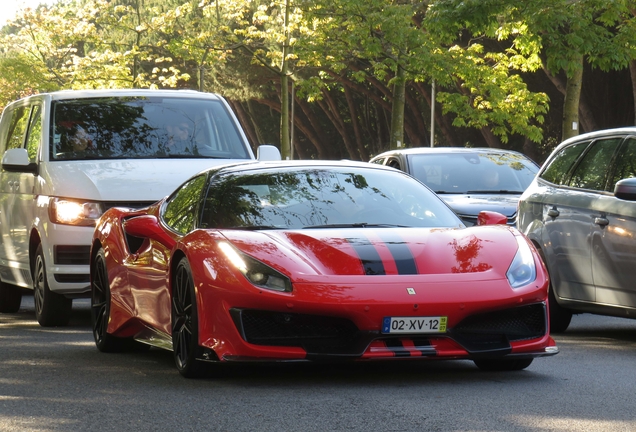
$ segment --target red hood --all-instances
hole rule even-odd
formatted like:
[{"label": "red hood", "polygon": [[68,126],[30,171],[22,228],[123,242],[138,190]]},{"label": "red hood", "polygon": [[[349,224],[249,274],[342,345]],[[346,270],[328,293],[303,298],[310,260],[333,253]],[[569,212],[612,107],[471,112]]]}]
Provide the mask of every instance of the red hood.
[{"label": "red hood", "polygon": [[450,274],[484,272],[494,273],[491,277],[504,277],[518,248],[512,229],[502,225],[474,227],[464,229],[384,228],[379,229],[365,228],[344,230],[340,229],[315,229],[288,231],[223,231],[226,238],[245,253],[291,276],[312,275],[369,275]]}]

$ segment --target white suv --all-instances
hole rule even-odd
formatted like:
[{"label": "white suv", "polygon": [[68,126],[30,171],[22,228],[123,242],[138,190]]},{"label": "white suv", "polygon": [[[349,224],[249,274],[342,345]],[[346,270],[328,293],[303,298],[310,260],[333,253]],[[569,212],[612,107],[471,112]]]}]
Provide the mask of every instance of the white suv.
[{"label": "white suv", "polygon": [[[36,317],[41,326],[67,325],[74,298],[88,296],[90,292],[89,267],[89,248],[96,221],[105,210],[113,206],[142,207],[161,199],[189,177],[206,168],[220,163],[255,159],[244,133],[226,101],[218,95],[190,91],[116,90],[94,90],[90,91],[66,91],[37,95],[14,102],[4,109],[0,123],[0,152],[3,156],[0,182],[0,312],[11,313],[19,310],[23,288],[34,288]],[[259,160],[280,159],[280,152],[273,146],[260,146]],[[125,284],[125,274],[120,281]]]}]

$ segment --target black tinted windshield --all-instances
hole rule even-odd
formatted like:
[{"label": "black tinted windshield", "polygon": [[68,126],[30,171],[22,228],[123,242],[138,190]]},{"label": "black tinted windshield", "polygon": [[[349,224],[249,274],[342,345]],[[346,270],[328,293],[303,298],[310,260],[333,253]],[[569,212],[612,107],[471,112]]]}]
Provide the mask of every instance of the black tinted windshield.
[{"label": "black tinted windshield", "polygon": [[186,157],[248,159],[249,155],[234,122],[221,101],[170,97],[110,97],[102,98],[63,100],[54,102],[50,150],[50,160],[135,158]]},{"label": "black tinted windshield", "polygon": [[290,228],[294,229],[332,227],[397,226],[416,227],[458,227],[462,224],[452,211],[432,192],[413,179],[402,173],[373,169],[351,168],[325,168],[304,167],[252,171],[236,175],[226,175],[217,180],[211,182],[202,213],[202,227],[275,229]]},{"label": "black tinted windshield", "polygon": [[535,163],[521,154],[513,153],[476,153],[418,154],[409,155],[409,161],[412,175],[417,178],[438,193],[460,194],[471,193],[522,193],[531,183],[539,169]]}]

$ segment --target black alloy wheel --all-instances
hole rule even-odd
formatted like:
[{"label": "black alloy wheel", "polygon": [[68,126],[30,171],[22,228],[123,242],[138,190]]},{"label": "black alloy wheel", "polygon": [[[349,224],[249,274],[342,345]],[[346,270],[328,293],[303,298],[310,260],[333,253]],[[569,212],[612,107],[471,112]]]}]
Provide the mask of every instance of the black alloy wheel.
[{"label": "black alloy wheel", "polygon": [[202,350],[198,343],[198,317],[193,278],[190,266],[186,258],[182,258],[178,264],[172,282],[172,332],[173,352],[176,366],[180,374],[187,378],[198,378],[204,373],[204,365],[199,359],[202,354]]},{"label": "black alloy wheel", "polygon": [[91,322],[93,334],[96,346],[102,352],[120,352],[124,347],[125,339],[115,337],[107,333],[108,324],[110,316],[110,303],[111,303],[109,282],[106,264],[105,251],[100,248],[93,260],[91,268]]},{"label": "black alloy wheel", "polygon": [[45,259],[41,243],[37,248],[32,269],[33,279],[35,314],[38,322],[42,327],[65,326],[69,323],[72,308],[72,299],[67,298],[50,290],[47,278]]}]

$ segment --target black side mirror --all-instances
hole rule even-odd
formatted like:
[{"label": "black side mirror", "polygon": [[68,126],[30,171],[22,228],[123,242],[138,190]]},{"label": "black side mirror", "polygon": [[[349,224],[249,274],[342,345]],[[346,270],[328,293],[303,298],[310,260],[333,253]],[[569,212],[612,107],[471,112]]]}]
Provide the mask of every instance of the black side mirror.
[{"label": "black side mirror", "polygon": [[623,179],[617,182],[614,189],[614,193],[617,198],[630,201],[636,201],[636,178],[626,178],[628,179]]}]

